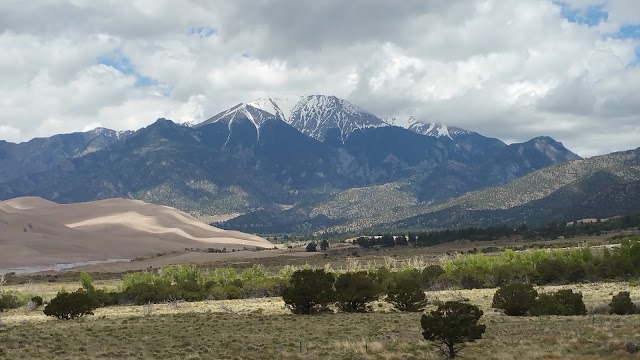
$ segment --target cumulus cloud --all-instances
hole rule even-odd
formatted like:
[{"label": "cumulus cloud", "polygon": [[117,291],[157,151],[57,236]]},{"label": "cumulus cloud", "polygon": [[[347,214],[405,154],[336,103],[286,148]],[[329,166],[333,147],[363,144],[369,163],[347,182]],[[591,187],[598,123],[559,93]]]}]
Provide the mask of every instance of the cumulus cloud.
[{"label": "cumulus cloud", "polygon": [[370,0],[306,2],[295,0],[236,1],[136,0],[129,2],[77,0],[47,0],[27,3],[11,0],[0,2],[0,49],[0,139],[19,141],[60,132],[81,131],[97,125],[118,129],[137,129],[161,117],[195,123],[236,104],[264,96],[284,94],[331,94],[343,97],[382,117],[396,117],[400,124],[412,116],[425,121],[436,121],[466,128],[507,141],[523,141],[538,135],[551,135],[583,157],[640,146],[640,2],[633,0],[527,0],[506,2],[494,0],[429,1],[417,0]]}]

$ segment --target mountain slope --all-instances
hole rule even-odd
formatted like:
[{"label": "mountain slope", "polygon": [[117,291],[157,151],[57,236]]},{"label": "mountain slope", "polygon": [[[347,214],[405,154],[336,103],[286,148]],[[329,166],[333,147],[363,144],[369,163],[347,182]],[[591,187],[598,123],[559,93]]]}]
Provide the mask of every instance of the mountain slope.
[{"label": "mountain slope", "polygon": [[47,138],[36,138],[27,142],[16,144],[0,140],[0,183],[20,178],[30,174],[44,171],[57,166],[67,167],[71,166],[69,159],[76,158],[107,147],[114,142],[129,136],[132,132],[127,131],[121,132],[102,128],[98,128],[91,131],[57,135]]},{"label": "mountain slope", "polygon": [[544,224],[553,221],[567,221],[587,217],[607,217],[640,211],[640,203],[637,196],[640,185],[640,148],[634,150],[609,154],[586,159],[573,161],[539,170],[503,186],[469,193],[457,198],[429,207],[416,207],[402,214],[394,214],[398,218],[407,217],[390,223],[390,227],[453,227],[502,223],[511,223]]}]

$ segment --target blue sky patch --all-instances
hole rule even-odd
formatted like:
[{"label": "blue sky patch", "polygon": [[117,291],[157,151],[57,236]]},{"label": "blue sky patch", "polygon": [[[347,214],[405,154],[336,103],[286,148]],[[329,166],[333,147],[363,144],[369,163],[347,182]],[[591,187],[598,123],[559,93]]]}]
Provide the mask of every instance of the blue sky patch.
[{"label": "blue sky patch", "polygon": [[605,9],[605,5],[603,4],[594,5],[583,8],[571,8],[567,3],[555,1],[555,3],[561,7],[561,15],[566,19],[571,22],[590,26],[594,26],[608,19],[608,14]]},{"label": "blue sky patch", "polygon": [[139,73],[135,67],[131,62],[130,58],[118,51],[111,54],[99,56],[97,59],[97,63],[112,67],[124,74],[135,76],[136,80],[135,85],[137,87],[146,87],[160,84],[159,81],[148,76]]},{"label": "blue sky patch", "polygon": [[131,75],[136,73],[135,69],[131,62],[129,58],[118,52],[110,55],[103,55],[98,57],[97,60],[98,64],[101,64],[112,67],[118,70],[122,73],[126,75]]},{"label": "blue sky patch", "polygon": [[614,35],[616,38],[625,39],[640,39],[640,24],[626,24],[622,26],[621,27],[618,32]]},{"label": "blue sky patch", "polygon": [[213,35],[217,32],[215,28],[207,26],[201,26],[197,27],[193,27],[189,30],[187,34],[191,36],[198,36],[201,38],[209,37]]}]

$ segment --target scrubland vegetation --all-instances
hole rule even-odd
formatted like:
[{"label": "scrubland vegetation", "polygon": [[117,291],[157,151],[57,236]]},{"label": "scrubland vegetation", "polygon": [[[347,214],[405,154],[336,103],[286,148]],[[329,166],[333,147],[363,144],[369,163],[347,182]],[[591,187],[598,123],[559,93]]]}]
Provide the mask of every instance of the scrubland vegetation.
[{"label": "scrubland vegetation", "polygon": [[[350,268],[333,268],[329,262],[324,266],[283,266],[271,269],[256,265],[240,270],[231,267],[207,269],[190,265],[171,266],[158,270],[125,274],[118,283],[94,282],[89,274],[82,273],[77,283],[57,284],[35,284],[29,294],[23,286],[3,286],[0,297],[2,316],[0,358],[196,358],[262,358],[339,359],[437,358],[461,354],[469,358],[506,359],[526,354],[530,358],[635,358],[640,352],[640,336],[638,308],[634,302],[640,300],[637,278],[640,273],[640,238],[625,238],[617,247],[515,251],[507,250],[497,254],[468,254],[444,258],[437,264],[392,260],[381,266],[354,265]],[[463,319],[476,319],[471,333],[450,335],[443,319],[460,311],[466,314]]]}]

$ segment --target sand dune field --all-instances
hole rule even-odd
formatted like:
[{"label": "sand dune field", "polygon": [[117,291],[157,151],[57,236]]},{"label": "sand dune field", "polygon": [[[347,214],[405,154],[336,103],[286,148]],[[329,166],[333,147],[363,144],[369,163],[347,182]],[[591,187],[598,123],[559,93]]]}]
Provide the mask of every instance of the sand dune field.
[{"label": "sand dune field", "polygon": [[185,248],[224,248],[230,249],[253,248],[272,248],[273,244],[258,236],[215,228],[185,213],[171,207],[149,204],[141,201],[122,199],[110,199],[85,203],[59,204],[36,197],[23,197],[0,202],[0,268],[22,267],[97,260],[132,258],[138,256],[148,256],[164,251],[181,250]]}]

